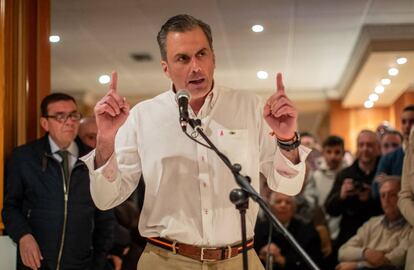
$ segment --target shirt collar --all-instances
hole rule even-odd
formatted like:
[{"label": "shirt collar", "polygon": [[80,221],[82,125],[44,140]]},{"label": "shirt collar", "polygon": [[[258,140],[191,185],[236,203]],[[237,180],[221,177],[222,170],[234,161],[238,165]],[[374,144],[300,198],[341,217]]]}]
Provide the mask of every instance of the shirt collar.
[{"label": "shirt collar", "polygon": [[[203,105],[200,110],[198,114],[199,117],[202,118],[206,116],[211,110],[214,106],[218,98],[218,87],[217,89],[214,79],[213,81],[213,85],[212,89],[207,95]],[[177,90],[174,84],[171,81],[171,85],[170,88],[175,97]]]},{"label": "shirt collar", "polygon": [[[72,156],[77,157],[78,157],[79,153],[79,150],[75,142],[73,140],[67,149],[66,149]],[[51,149],[51,153],[54,154],[58,151],[60,151],[61,150],[57,144],[55,142],[49,134],[48,137],[48,138]]]},{"label": "shirt collar", "polygon": [[390,230],[396,229],[400,229],[401,228],[406,224],[406,220],[402,216],[398,219],[395,221],[390,221],[386,218],[385,214],[381,222],[384,226],[386,228]]}]

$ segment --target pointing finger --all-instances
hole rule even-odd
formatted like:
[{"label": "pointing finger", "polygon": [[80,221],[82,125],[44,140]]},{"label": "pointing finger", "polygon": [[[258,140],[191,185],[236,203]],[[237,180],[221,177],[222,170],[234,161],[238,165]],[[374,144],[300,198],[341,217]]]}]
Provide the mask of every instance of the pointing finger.
[{"label": "pointing finger", "polygon": [[283,83],[282,75],[281,73],[277,73],[276,78],[276,84],[277,92],[281,91],[282,92],[284,93],[285,89]]},{"label": "pointing finger", "polygon": [[117,91],[117,84],[118,76],[116,71],[113,71],[111,75],[111,79],[110,90],[114,92],[115,94]]}]

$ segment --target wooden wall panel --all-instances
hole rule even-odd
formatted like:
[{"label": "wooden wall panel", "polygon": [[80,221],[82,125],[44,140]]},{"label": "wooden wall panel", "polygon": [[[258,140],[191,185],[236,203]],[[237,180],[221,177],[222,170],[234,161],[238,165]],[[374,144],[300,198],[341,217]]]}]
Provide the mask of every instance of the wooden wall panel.
[{"label": "wooden wall panel", "polygon": [[[4,114],[4,109],[5,105],[4,101],[5,93],[5,0],[0,0],[0,210],[3,206],[4,183],[3,179],[4,171],[4,127],[5,127],[4,122],[5,119]],[[1,215],[0,216],[0,236],[4,228]]]},{"label": "wooden wall panel", "polygon": [[371,109],[359,108],[342,108],[341,101],[335,100],[330,101],[329,126],[329,133],[344,137],[346,149],[355,153],[356,149],[356,139],[359,132],[363,129],[369,129],[375,131],[379,124],[384,121],[388,121],[390,125],[400,131],[401,126],[399,118],[404,107],[410,104],[414,104],[414,91],[405,91],[390,107],[375,107]]},{"label": "wooden wall panel", "polygon": [[401,130],[401,126],[400,117],[401,114],[403,109],[408,105],[413,105],[414,103],[414,92],[412,91],[407,91],[401,95],[394,103],[390,108],[392,117],[392,122],[393,126],[395,126],[397,130]]},{"label": "wooden wall panel", "polygon": [[383,121],[389,121],[390,115],[390,109],[387,107],[367,109],[361,108],[343,108],[340,101],[331,101],[330,104],[330,134],[338,135],[344,138],[345,142],[345,148],[353,153],[356,151],[356,139],[359,132],[364,129],[369,129],[375,131],[377,126]]},{"label": "wooden wall panel", "polygon": [[[0,0],[1,7],[0,20],[0,110],[1,119],[0,148],[1,154],[0,167],[0,211],[3,203],[4,161],[15,147],[37,138],[40,134],[39,119],[39,107],[41,99],[50,92],[50,47],[48,39],[50,30],[50,0]],[[0,218],[0,233],[3,226]]]}]

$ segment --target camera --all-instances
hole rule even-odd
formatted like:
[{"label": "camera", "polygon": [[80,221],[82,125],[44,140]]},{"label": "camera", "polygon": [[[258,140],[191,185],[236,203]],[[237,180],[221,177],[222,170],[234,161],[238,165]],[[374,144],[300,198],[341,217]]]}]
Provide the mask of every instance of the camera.
[{"label": "camera", "polygon": [[368,188],[364,185],[366,184],[368,184],[364,182],[366,181],[359,181],[354,179],[352,183],[353,183],[354,187],[354,188],[357,192],[361,192],[366,190]]}]

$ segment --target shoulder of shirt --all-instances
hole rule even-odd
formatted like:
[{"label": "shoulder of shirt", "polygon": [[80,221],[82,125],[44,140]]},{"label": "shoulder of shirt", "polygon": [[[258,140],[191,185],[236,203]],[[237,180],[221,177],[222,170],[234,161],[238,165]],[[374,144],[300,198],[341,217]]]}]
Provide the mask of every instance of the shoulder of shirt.
[{"label": "shoulder of shirt", "polygon": [[374,216],[370,218],[367,222],[367,223],[376,224],[381,223],[384,218],[384,215],[380,215],[378,216]]},{"label": "shoulder of shirt", "polygon": [[231,97],[243,98],[248,99],[256,100],[260,100],[260,97],[254,93],[252,93],[248,91],[242,90],[238,90],[226,87],[221,86],[217,86],[217,91],[218,91],[220,96]]},{"label": "shoulder of shirt", "polygon": [[132,107],[130,111],[130,115],[134,115],[134,113],[143,109],[147,109],[148,107],[152,106],[157,103],[159,104],[166,103],[171,99],[174,99],[174,93],[171,92],[171,90],[168,90],[156,96],[139,102]]}]

